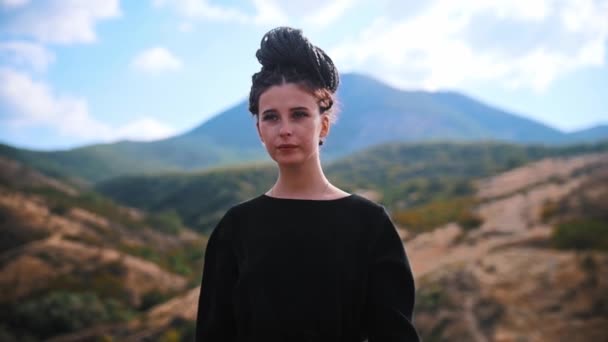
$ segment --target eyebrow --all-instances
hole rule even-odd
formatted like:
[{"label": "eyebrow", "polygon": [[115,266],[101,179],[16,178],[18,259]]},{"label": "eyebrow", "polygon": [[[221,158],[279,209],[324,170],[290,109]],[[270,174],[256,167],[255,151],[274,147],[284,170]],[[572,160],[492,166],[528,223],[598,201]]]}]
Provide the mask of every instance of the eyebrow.
[{"label": "eyebrow", "polygon": [[[310,110],[306,107],[298,106],[300,107],[296,107],[290,108],[290,111],[294,111],[301,110],[309,111]],[[261,113],[264,114],[268,113],[272,113],[276,112],[276,109],[270,108],[272,109],[268,109]]]},{"label": "eyebrow", "polygon": [[290,111],[303,110],[307,111],[310,110],[306,107],[293,107],[295,108],[291,108]]}]

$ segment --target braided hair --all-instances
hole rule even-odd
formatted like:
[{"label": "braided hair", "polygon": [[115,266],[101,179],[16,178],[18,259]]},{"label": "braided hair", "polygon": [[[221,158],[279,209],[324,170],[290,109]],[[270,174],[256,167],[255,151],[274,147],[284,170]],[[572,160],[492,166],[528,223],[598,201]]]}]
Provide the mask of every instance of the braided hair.
[{"label": "braided hair", "polygon": [[262,93],[272,86],[288,83],[296,83],[303,86],[314,96],[318,99],[321,114],[328,113],[333,120],[334,95],[339,86],[339,74],[330,57],[320,48],[314,45],[303,35],[301,30],[288,27],[278,27],[266,33],[263,37],[259,48],[256,53],[256,57],[262,66],[261,70],[253,75],[249,99],[249,110],[253,115],[258,116],[259,99]]}]

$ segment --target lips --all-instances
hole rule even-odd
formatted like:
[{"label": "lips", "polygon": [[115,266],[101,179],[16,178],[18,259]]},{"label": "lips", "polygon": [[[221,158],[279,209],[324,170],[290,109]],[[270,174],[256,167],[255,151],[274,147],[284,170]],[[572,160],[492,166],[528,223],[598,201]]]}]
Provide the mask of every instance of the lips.
[{"label": "lips", "polygon": [[277,147],[280,149],[287,149],[296,148],[297,146],[298,145],[288,144],[282,144]]}]

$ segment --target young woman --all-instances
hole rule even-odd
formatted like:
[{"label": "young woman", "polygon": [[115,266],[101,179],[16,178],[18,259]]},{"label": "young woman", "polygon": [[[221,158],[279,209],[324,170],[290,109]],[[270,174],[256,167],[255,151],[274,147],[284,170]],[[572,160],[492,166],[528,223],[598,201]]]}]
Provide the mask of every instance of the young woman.
[{"label": "young woman", "polygon": [[339,85],[339,75],[330,58],[319,48],[313,45],[303,36],[301,31],[286,27],[279,27],[265,34],[256,55],[262,66],[261,71],[253,75],[249,109],[256,119],[257,132],[271,158],[277,163],[279,174],[277,181],[268,192],[229,209],[210,235],[205,255],[196,329],[197,340],[205,342],[250,341],[309,341],[347,342],[419,341],[418,336],[412,322],[415,288],[412,274],[403,244],[384,207],[355,194],[350,194],[332,185],[323,173],[319,157],[319,148],[328,134],[335,114],[334,95]]}]

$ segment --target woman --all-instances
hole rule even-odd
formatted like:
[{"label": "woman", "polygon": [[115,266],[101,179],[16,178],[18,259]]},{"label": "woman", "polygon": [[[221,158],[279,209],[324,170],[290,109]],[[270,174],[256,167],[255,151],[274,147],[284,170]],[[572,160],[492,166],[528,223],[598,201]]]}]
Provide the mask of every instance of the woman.
[{"label": "woman", "polygon": [[230,208],[212,232],[206,249],[197,320],[197,340],[205,342],[248,341],[362,341],[368,338],[371,342],[420,340],[412,323],[414,299],[414,281],[403,245],[392,222],[383,207],[356,194],[350,194],[332,185],[324,175],[319,158],[319,147],[327,136],[335,113],[334,98],[339,82],[339,75],[330,58],[319,48],[313,45],[303,36],[301,31],[286,27],[280,27],[266,33],[256,54],[262,66],[261,71],[253,75],[249,103],[261,141],[279,169],[278,179],[268,192]]}]

